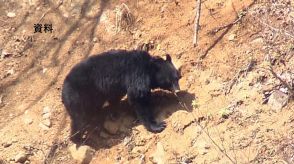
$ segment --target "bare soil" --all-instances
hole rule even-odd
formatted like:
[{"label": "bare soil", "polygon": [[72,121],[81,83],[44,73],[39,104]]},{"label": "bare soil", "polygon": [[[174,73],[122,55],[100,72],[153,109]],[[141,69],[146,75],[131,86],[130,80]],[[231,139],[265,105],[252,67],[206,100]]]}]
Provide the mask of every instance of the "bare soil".
[{"label": "bare soil", "polygon": [[[93,153],[90,163],[262,163],[294,163],[294,122],[293,101],[289,100],[283,108],[279,109],[267,102],[269,96],[277,89],[289,96],[292,92],[266,68],[270,66],[293,90],[294,82],[294,2],[289,0],[279,0],[271,2],[248,0],[202,0],[198,46],[194,48],[192,43],[194,31],[195,1],[180,0],[105,1],[88,1],[74,0],[54,1],[27,0],[21,1],[11,0],[9,1],[0,1],[0,139],[0,163],[15,163],[19,154],[24,153],[24,160],[17,162],[28,163],[77,163],[68,149],[74,144],[69,141],[70,121],[61,101],[61,89],[63,81],[72,66],[88,56],[112,49],[123,49],[148,48],[152,55],[164,56],[167,52],[171,55],[176,66],[181,68],[183,77],[180,81],[182,92],[178,98],[171,94],[161,91],[155,91],[152,100],[158,120],[167,122],[167,127],[163,132],[156,134],[147,131],[138,121],[130,108],[125,101],[122,102],[119,116],[113,122],[107,113],[97,116],[93,128],[89,132],[92,137],[88,139]],[[52,24],[53,33],[35,33],[34,24]]]}]

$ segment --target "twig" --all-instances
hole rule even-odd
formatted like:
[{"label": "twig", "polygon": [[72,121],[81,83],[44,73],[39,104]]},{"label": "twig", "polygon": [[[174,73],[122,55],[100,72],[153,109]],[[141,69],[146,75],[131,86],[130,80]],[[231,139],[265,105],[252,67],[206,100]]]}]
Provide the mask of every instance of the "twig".
[{"label": "twig", "polygon": [[247,7],[241,11],[238,15],[237,19],[234,21],[226,25],[220,27],[216,29],[211,31],[210,33],[213,34],[219,32],[221,30],[234,25],[238,23],[240,21],[245,17],[250,7],[254,5],[257,1],[258,0],[253,0],[253,2]]},{"label": "twig", "polygon": [[197,0],[196,6],[196,10],[195,23],[195,29],[193,39],[193,44],[195,48],[197,45],[198,34],[199,26],[200,15],[201,9],[201,0]]},{"label": "twig", "polygon": [[209,32],[210,34],[214,34],[230,26],[232,26],[236,24],[242,20],[242,18],[247,14],[245,12],[241,12],[238,16],[237,19],[230,23],[226,25],[221,26]]},{"label": "twig", "polygon": [[290,98],[293,98],[294,94],[293,88],[285,81],[283,80],[276,74],[271,66],[268,66],[270,67],[266,69],[269,70],[275,78],[276,78],[289,90],[290,94]]},{"label": "twig", "polygon": [[50,149],[44,161],[44,164],[48,164],[52,163],[53,158],[54,160],[55,154],[55,153],[59,145],[58,143],[53,143],[53,144]]},{"label": "twig", "polygon": [[43,14],[39,20],[38,23],[40,23],[45,16],[47,13],[48,15],[48,12],[52,9],[50,8],[44,13]]},{"label": "twig", "polygon": [[254,60],[250,60],[248,64],[247,64],[245,68],[241,68],[231,81],[229,86],[227,90],[225,92],[226,96],[229,92],[230,94],[230,92],[232,88],[235,84],[237,81],[239,77],[240,79],[241,74],[245,73],[245,76],[251,69],[252,71],[253,65],[254,67],[255,62]]},{"label": "twig", "polygon": [[[191,122],[195,122],[208,137],[211,141],[217,148],[220,152],[221,152],[234,164],[237,162],[234,162],[232,158],[227,154],[225,150],[224,150],[213,140],[208,131],[206,131],[204,127],[197,121],[196,117],[192,111],[191,113],[194,120]],[[179,98],[178,100],[180,102],[181,106],[183,106],[188,112],[189,110],[185,104],[186,103],[182,102]],[[175,95],[178,99],[179,97],[177,95],[175,92]]]},{"label": "twig", "polygon": [[[121,30],[119,29],[124,29],[128,30],[129,27],[134,23],[134,19],[132,14],[128,6],[124,3],[123,2],[120,6],[116,7],[115,11],[116,13],[116,33],[117,33]],[[122,25],[124,19],[125,23],[125,26],[123,23]]]},{"label": "twig", "polygon": [[[45,164],[49,164],[53,163],[54,158],[55,160],[56,155],[56,151],[57,151],[59,146],[63,143],[65,143],[69,141],[71,137],[73,137],[79,133],[83,131],[88,127],[89,123],[87,123],[84,127],[80,128],[81,129],[77,131],[73,134],[72,134],[66,138],[65,138],[63,142],[54,142],[51,147],[48,153],[45,158],[44,163]],[[97,128],[93,129],[96,130],[96,129]],[[84,145],[84,142],[83,143]]]},{"label": "twig", "polygon": [[251,16],[258,20],[260,23],[269,28],[272,30],[285,35],[291,37],[293,39],[294,39],[294,35],[291,33],[283,29],[279,29],[270,25],[267,23],[258,18],[259,17],[253,16],[251,13]]},{"label": "twig", "polygon": [[[44,13],[43,14],[39,20],[38,23],[40,23],[45,16],[46,15],[49,13],[50,10],[51,12],[52,8],[50,8]],[[63,0],[60,0],[59,4],[58,5],[55,9],[55,10],[59,8],[63,3]]]}]

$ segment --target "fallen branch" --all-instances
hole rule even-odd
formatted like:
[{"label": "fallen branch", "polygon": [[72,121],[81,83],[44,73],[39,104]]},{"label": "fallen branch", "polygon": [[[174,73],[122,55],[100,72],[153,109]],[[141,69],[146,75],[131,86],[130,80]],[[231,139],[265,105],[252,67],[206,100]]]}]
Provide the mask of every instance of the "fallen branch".
[{"label": "fallen branch", "polygon": [[270,67],[266,69],[269,70],[274,77],[276,78],[289,90],[290,94],[290,98],[293,98],[294,96],[294,91],[292,87],[285,81],[278,76],[274,71],[272,67],[273,66],[268,66]]},{"label": "fallen branch", "polygon": [[[51,12],[52,8],[50,8],[44,13],[43,14],[39,20],[38,23],[40,23],[45,16],[46,15],[49,13],[50,10]],[[55,9],[55,10],[59,8],[63,3],[63,0],[60,0],[59,4],[58,5]]]},{"label": "fallen branch", "polygon": [[[192,111],[191,113],[194,120],[190,122],[192,123],[196,123],[201,129],[208,137],[212,143],[216,146],[218,150],[222,153],[234,164],[236,163],[227,153],[225,149],[223,149],[213,140],[208,131],[209,130],[207,130],[200,124],[201,123],[196,120],[198,120]],[[185,103],[181,101],[179,100],[181,99],[178,99],[179,102],[181,106],[185,108],[188,112],[189,110]],[[174,95],[178,98],[179,98],[177,95],[177,94]]]},{"label": "fallen branch", "polygon": [[209,32],[210,34],[214,34],[224,29],[234,25],[241,21],[242,19],[246,14],[246,12],[244,11],[239,14],[238,15],[237,19],[230,23],[226,25],[221,26]]},{"label": "fallen branch", "polygon": [[227,90],[226,89],[225,94],[226,96],[229,92],[230,94],[230,92],[232,88],[243,73],[245,73],[245,75],[250,71],[251,71],[254,65],[255,65],[255,61],[254,60],[250,60],[248,64],[247,63],[246,67],[240,69],[238,72],[231,81],[229,86]]},{"label": "fallen branch", "polygon": [[201,4],[201,0],[197,0],[196,6],[196,10],[195,23],[195,29],[193,39],[193,44],[195,48],[197,45],[198,38],[199,22],[200,18]]},{"label": "fallen branch", "polygon": [[270,25],[264,21],[263,21],[257,17],[252,15],[251,13],[251,16],[255,18],[257,20],[263,25],[267,27],[272,30],[281,34],[283,34],[292,38],[293,40],[294,38],[294,34],[291,33],[285,30],[281,29],[279,29]]},{"label": "fallen branch", "polygon": [[124,3],[123,2],[120,6],[116,7],[115,11],[116,15],[116,33],[117,33],[122,29],[128,30],[129,27],[134,24],[134,20],[135,21],[133,16],[128,6]]}]

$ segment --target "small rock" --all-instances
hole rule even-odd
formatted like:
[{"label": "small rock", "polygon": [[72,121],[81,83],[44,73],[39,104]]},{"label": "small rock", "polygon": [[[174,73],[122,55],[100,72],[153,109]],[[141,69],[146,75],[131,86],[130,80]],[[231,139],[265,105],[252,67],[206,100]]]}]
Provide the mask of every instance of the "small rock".
[{"label": "small rock", "polygon": [[234,41],[236,37],[236,34],[230,34],[228,38],[229,41]]},{"label": "small rock", "polygon": [[136,39],[138,39],[142,37],[142,32],[139,30],[137,30],[134,34],[133,38]]},{"label": "small rock", "polygon": [[163,5],[160,10],[161,13],[164,13],[166,9],[167,6],[165,5]]},{"label": "small rock", "polygon": [[228,108],[223,108],[223,109],[219,111],[221,112],[219,112],[222,118],[227,119],[233,112],[234,111],[230,110],[230,108],[226,107]]},{"label": "small rock", "polygon": [[132,153],[142,153],[145,151],[143,149],[145,148],[142,146],[136,146],[132,149]]},{"label": "small rock", "polygon": [[0,49],[0,59],[2,59],[12,56],[12,53],[10,53],[4,50]]},{"label": "small rock", "polygon": [[288,88],[281,88],[278,90],[284,93],[288,93]]},{"label": "small rock", "polygon": [[294,18],[294,11],[293,11],[289,13],[289,16],[293,18]]},{"label": "small rock", "polygon": [[208,150],[206,149],[199,149],[199,154],[204,155],[208,153]]},{"label": "small rock", "polygon": [[204,149],[210,149],[210,145],[206,144],[202,147],[204,147]]},{"label": "small rock", "polygon": [[7,75],[13,75],[15,73],[14,70],[15,69],[11,69],[7,71]]},{"label": "small rock", "polygon": [[14,157],[15,162],[23,163],[27,160],[28,156],[26,153],[22,152],[21,152]]},{"label": "small rock", "polygon": [[42,130],[46,131],[49,130],[49,127],[45,125],[42,123],[41,124],[40,122],[39,127],[43,129]]},{"label": "small rock", "polygon": [[136,146],[143,146],[147,143],[147,139],[146,138],[143,138],[136,140],[135,143]]},{"label": "small rock", "polygon": [[206,143],[200,142],[202,143],[198,143],[197,146],[197,148],[199,152],[199,154],[203,155],[207,154],[209,149],[210,149],[210,146]]},{"label": "small rock", "polygon": [[10,141],[6,142],[5,142],[2,144],[4,148],[6,148],[12,145],[12,142]]},{"label": "small rock", "polygon": [[24,123],[28,125],[32,124],[33,122],[32,118],[27,117],[27,118],[24,119]]},{"label": "small rock", "polygon": [[278,90],[275,90],[270,96],[268,101],[268,105],[273,109],[271,110],[279,111],[287,104],[289,99],[289,95],[286,94]]},{"label": "small rock", "polygon": [[7,15],[9,18],[12,18],[16,16],[17,15],[13,12],[8,12]]},{"label": "small rock", "polygon": [[260,37],[255,39],[251,42],[251,43],[258,46],[262,46],[264,42],[263,40],[264,39]]},{"label": "small rock", "polygon": [[125,137],[123,141],[123,143],[126,147],[132,140],[132,137]]},{"label": "small rock", "polygon": [[45,119],[49,119],[51,117],[51,113],[46,113],[42,115],[42,118]]},{"label": "small rock", "polygon": [[66,18],[69,18],[69,13],[65,13],[62,15]]},{"label": "small rock", "polygon": [[81,146],[77,149],[75,144],[69,147],[69,151],[73,159],[77,160],[80,163],[90,163],[91,160],[94,154],[94,150],[89,147],[90,146]]},{"label": "small rock", "polygon": [[158,142],[157,145],[156,152],[152,155],[153,161],[157,163],[158,164],[164,164],[165,162],[165,153],[163,145],[162,146],[161,142]]},{"label": "small rock", "polygon": [[43,68],[42,71],[42,73],[46,73],[47,72],[47,68]]},{"label": "small rock", "polygon": [[16,138],[12,138],[11,142],[13,143],[17,143],[18,142]]},{"label": "small rock", "polygon": [[46,119],[42,121],[42,124],[48,127],[49,128],[50,128],[52,124],[51,125],[51,120],[50,119]]},{"label": "small rock", "polygon": [[110,121],[111,120],[106,120],[104,123],[104,128],[111,134],[116,134],[118,132],[119,128],[120,127],[118,122]]},{"label": "small rock", "polygon": [[43,108],[43,110],[42,114],[50,113],[51,109],[47,106]]},{"label": "small rock", "polygon": [[93,41],[95,44],[98,40],[98,38],[96,37],[95,38],[94,36]]}]

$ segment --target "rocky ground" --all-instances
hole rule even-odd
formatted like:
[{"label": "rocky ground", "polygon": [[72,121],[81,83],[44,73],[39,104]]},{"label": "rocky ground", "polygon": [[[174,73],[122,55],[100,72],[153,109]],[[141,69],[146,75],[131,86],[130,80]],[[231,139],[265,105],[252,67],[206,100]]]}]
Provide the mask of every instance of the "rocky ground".
[{"label": "rocky ground", "polygon": [[[294,114],[293,110],[294,62],[294,2],[290,0],[277,0],[273,1],[255,0],[208,0],[202,1],[198,44],[195,48],[192,43],[194,31],[195,1],[177,0],[108,1],[104,0],[98,1],[64,0],[58,1],[44,0],[0,1],[0,148],[0,163],[82,163],[167,163],[294,163]],[[162,133],[154,134],[147,131],[138,121],[126,102],[122,100],[120,116],[114,121],[108,117],[107,112],[97,116],[86,145],[78,149],[68,140],[70,132],[70,121],[61,102],[60,93],[64,78],[73,65],[91,55],[112,49],[134,49],[137,48],[148,49],[151,54],[162,56],[167,53],[171,54],[176,66],[182,68],[182,78],[179,83],[183,91],[178,97],[162,91],[154,91],[152,102],[156,107],[155,112],[158,120],[165,120],[168,126]],[[35,31],[34,24],[52,24],[53,31],[39,33]]]}]

